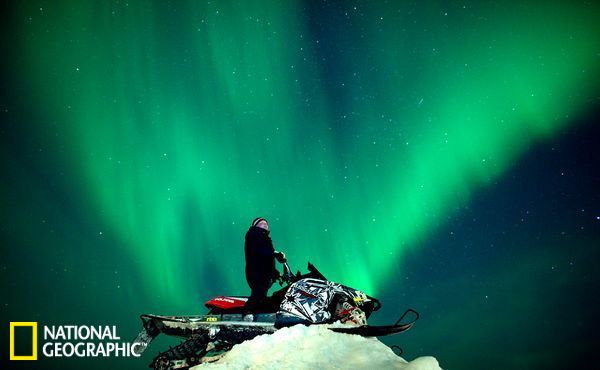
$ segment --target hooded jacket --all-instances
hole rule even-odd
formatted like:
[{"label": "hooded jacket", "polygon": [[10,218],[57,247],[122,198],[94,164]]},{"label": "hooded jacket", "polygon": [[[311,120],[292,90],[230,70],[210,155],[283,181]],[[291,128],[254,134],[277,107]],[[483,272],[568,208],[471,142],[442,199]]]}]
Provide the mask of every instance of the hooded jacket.
[{"label": "hooded jacket", "polygon": [[270,284],[276,273],[274,248],[268,230],[254,226],[251,226],[246,234],[245,241],[246,278],[251,287],[251,289],[253,284]]}]

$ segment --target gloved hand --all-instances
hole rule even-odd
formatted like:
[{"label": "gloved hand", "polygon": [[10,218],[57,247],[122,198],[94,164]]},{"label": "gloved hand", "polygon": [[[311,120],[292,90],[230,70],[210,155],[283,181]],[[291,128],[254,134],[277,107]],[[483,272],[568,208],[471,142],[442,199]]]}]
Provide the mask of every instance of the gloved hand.
[{"label": "gloved hand", "polygon": [[285,263],[287,261],[286,258],[285,254],[283,252],[275,251],[274,256],[275,254],[275,257],[279,263]]}]

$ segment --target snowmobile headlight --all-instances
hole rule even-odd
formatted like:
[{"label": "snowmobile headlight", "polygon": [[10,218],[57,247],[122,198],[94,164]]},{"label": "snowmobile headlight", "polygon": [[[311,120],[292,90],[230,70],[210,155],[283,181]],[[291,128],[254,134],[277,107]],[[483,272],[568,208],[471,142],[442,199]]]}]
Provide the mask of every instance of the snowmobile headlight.
[{"label": "snowmobile headlight", "polygon": [[360,291],[355,291],[356,295],[353,299],[356,305],[361,305],[367,301],[367,297],[364,293]]}]

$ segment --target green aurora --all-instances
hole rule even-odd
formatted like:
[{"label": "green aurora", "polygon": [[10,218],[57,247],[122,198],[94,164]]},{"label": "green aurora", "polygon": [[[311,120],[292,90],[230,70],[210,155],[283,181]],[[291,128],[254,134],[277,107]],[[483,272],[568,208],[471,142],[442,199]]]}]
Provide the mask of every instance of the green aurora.
[{"label": "green aurora", "polygon": [[27,67],[22,79],[47,114],[31,131],[48,130],[62,151],[58,160],[70,168],[70,193],[88,200],[101,221],[97,232],[114,235],[135,261],[145,289],[183,305],[186,298],[181,288],[205,284],[179,266],[213,270],[231,255],[220,276],[224,289],[243,289],[241,251],[242,237],[250,219],[259,214],[271,219],[275,245],[288,253],[293,261],[313,260],[336,279],[374,294],[398,274],[402,256],[467,200],[472,192],[495,182],[530,146],[552,137],[597,95],[599,29],[595,23],[598,6],[546,5],[447,5],[349,4],[317,34],[304,4],[293,2],[186,2],[176,8],[134,1],[89,3],[17,5],[15,21],[21,30],[16,45]]},{"label": "green aurora", "polygon": [[[254,216],[269,218],[275,248],[285,251],[294,271],[311,261],[330,279],[365,291],[385,303],[377,323],[393,321],[399,310],[412,306],[423,314],[417,328],[400,336],[408,356],[437,355],[443,368],[546,368],[597,349],[597,295],[598,221],[597,152],[576,151],[589,121],[585,116],[597,112],[600,81],[600,2],[457,2],[207,1],[149,2],[133,1],[18,1],[4,6],[1,37],[7,48],[0,77],[4,92],[0,101],[1,212],[0,311],[5,327],[8,321],[37,321],[49,324],[117,324],[123,339],[136,335],[139,313],[192,314],[205,312],[201,304],[216,294],[249,294],[244,277],[243,237]],[[44,368],[143,368],[149,359],[55,360],[40,361]],[[556,320],[566,309],[573,310],[574,322]],[[5,353],[7,336],[0,336],[0,355]],[[512,323],[517,328],[511,336],[503,330]],[[27,361],[11,367],[27,369]]]}]

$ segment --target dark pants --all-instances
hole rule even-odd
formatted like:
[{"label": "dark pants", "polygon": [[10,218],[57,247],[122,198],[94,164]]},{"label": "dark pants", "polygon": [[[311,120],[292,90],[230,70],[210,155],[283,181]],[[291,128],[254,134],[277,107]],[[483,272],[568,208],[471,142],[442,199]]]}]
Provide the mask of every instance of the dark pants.
[{"label": "dark pants", "polygon": [[264,312],[269,310],[270,302],[267,296],[269,288],[272,285],[270,280],[266,280],[263,278],[247,277],[247,282],[251,289],[251,294],[249,298],[244,307],[245,310],[249,312]]}]

